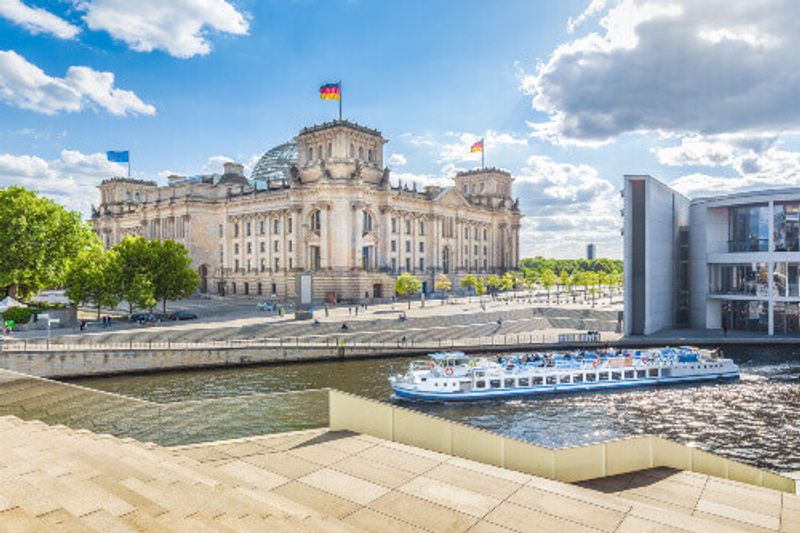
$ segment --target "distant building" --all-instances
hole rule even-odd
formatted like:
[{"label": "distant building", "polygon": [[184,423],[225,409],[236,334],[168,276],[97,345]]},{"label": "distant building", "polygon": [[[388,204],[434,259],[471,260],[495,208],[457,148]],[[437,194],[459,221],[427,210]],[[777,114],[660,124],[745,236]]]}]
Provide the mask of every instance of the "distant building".
[{"label": "distant building", "polygon": [[624,209],[625,331],[629,334],[649,334],[667,328],[725,329],[772,334],[800,333],[800,188],[762,190],[706,198],[688,199],[650,176],[625,176]]},{"label": "distant building", "polygon": [[101,183],[101,203],[93,213],[94,229],[110,247],[128,235],[175,239],[187,245],[201,280],[201,292],[229,295],[275,295],[280,298],[293,296],[296,273],[313,272],[315,299],[329,301],[392,297],[397,274],[408,271],[419,277],[429,291],[440,273],[450,275],[455,285],[467,273],[500,273],[518,266],[520,214],[517,202],[511,197],[513,177],[507,172],[493,167],[457,173],[452,187],[391,185],[389,169],[384,167],[383,145],[387,142],[378,131],[346,121],[335,121],[303,129],[293,142],[282,144],[264,154],[248,180],[241,164],[227,163],[223,174],[190,177],[170,176],[165,187],[149,181],[114,177]]},{"label": "distant building", "polygon": [[586,255],[588,260],[594,260],[595,258],[595,245],[593,244],[588,244],[586,250]]}]

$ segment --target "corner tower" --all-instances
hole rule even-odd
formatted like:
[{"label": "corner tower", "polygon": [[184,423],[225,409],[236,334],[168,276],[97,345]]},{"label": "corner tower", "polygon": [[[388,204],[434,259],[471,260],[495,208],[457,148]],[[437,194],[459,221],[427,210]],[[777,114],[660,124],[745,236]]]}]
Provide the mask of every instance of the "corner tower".
[{"label": "corner tower", "polygon": [[495,207],[506,205],[510,206],[512,201],[511,194],[513,178],[509,172],[498,168],[490,167],[459,172],[454,178],[457,189],[473,204],[484,205]]},{"label": "corner tower", "polygon": [[323,179],[356,179],[371,183],[379,183],[383,174],[383,145],[387,142],[379,131],[344,120],[338,120],[304,128],[295,139],[298,151],[298,168],[303,182],[311,182]]}]

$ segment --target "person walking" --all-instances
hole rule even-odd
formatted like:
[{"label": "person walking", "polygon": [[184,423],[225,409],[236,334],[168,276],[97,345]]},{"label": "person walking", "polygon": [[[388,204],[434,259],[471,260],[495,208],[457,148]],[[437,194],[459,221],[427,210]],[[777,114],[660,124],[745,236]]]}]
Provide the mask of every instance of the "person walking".
[{"label": "person walking", "polygon": [[324,307],[325,316],[326,318],[329,317],[329,308],[327,302]]}]

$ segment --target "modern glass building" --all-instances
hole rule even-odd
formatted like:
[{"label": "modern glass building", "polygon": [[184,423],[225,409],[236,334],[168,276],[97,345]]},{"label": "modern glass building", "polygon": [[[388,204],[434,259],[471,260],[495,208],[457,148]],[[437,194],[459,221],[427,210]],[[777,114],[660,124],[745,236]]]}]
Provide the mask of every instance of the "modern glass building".
[{"label": "modern glass building", "polygon": [[686,328],[743,331],[766,334],[800,334],[800,188],[751,191],[715,197],[688,199],[650,176],[625,176],[624,200],[625,300],[625,329],[628,334],[649,334],[666,329]]}]

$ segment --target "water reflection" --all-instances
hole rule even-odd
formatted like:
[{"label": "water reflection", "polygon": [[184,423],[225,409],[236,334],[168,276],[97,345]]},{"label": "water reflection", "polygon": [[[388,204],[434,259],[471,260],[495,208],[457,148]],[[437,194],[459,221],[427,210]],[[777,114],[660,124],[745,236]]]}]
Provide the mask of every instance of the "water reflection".
[{"label": "water reflection", "polygon": [[[553,447],[560,447],[648,433],[694,445],[746,463],[779,471],[800,470],[800,355],[787,349],[738,348],[726,352],[742,366],[742,378],[736,382],[699,386],[673,386],[612,392],[568,394],[502,401],[443,404],[404,404],[428,413]],[[391,393],[386,378],[391,372],[406,367],[407,358],[383,359],[216,370],[82,380],[81,385],[162,402],[325,387],[332,387],[377,399],[387,399]]]}]

